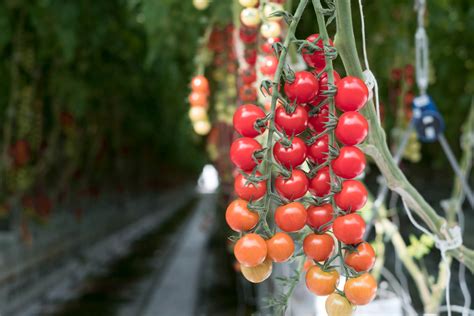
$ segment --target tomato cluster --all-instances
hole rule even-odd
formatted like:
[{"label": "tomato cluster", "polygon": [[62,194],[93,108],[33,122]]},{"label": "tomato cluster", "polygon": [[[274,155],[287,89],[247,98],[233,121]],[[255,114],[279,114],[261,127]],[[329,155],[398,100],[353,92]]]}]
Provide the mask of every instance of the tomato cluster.
[{"label": "tomato cluster", "polygon": [[204,135],[208,134],[211,129],[211,125],[208,117],[207,112],[209,105],[208,99],[210,93],[209,82],[206,77],[202,75],[198,75],[193,77],[190,84],[191,88],[191,92],[188,98],[188,100],[191,106],[188,114],[193,126],[195,132],[200,135]]}]

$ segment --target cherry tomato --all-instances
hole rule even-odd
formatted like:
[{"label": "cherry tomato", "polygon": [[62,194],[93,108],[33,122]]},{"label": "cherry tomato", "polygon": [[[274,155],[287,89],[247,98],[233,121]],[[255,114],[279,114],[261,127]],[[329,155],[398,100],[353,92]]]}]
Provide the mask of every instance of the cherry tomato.
[{"label": "cherry tomato", "polygon": [[239,2],[242,6],[247,7],[254,7],[258,4],[258,0],[239,0]]},{"label": "cherry tomato", "polygon": [[307,192],[309,183],[308,179],[306,175],[303,171],[297,169],[293,169],[290,178],[285,178],[281,175],[278,176],[275,181],[275,187],[278,193],[285,198],[291,200],[295,200],[300,198],[304,196]]},{"label": "cherry tomato", "polygon": [[257,234],[253,233],[249,233],[240,238],[237,242],[234,247],[234,254],[236,258],[242,266],[250,267],[254,267],[264,262],[267,255],[267,248],[265,240]]},{"label": "cherry tomato", "polygon": [[255,152],[262,149],[262,146],[254,139],[246,137],[242,137],[237,139],[232,143],[230,151],[230,157],[232,162],[239,168],[244,171],[251,171],[257,164],[253,156]]},{"label": "cherry tomato", "polygon": [[[308,41],[314,43],[323,50],[315,51],[312,53],[309,52],[308,48],[304,48],[302,51],[302,56],[307,65],[318,70],[319,71],[326,67],[325,57],[323,49],[324,47],[323,40],[321,39],[318,40],[319,34],[312,34],[305,39]],[[329,42],[330,46],[334,46],[333,42],[330,39]]]},{"label": "cherry tomato", "polygon": [[315,205],[310,206],[307,210],[307,224],[313,229],[320,230],[323,225],[327,225],[321,231],[326,231],[332,227],[332,225],[327,223],[331,222],[334,216],[334,213],[332,205],[328,203],[329,204],[325,204],[318,206],[313,206]]},{"label": "cherry tomato", "polygon": [[345,180],[342,184],[342,188],[340,192],[336,193],[334,196],[335,202],[338,207],[347,212],[354,212],[362,208],[366,204],[368,196],[368,193],[364,185],[360,182],[356,180]]},{"label": "cherry tomato", "polygon": [[227,208],[225,216],[227,223],[231,229],[238,232],[247,231],[255,227],[258,222],[259,218],[258,213],[253,212],[249,210],[247,206],[248,202],[240,199],[237,199],[231,202]]},{"label": "cherry tomato", "polygon": [[291,146],[285,147],[280,141],[275,144],[273,150],[273,154],[276,160],[282,165],[289,169],[296,167],[300,165],[305,161],[307,152],[307,148],[305,142],[301,139],[295,136],[291,142]]},{"label": "cherry tomato", "polygon": [[267,258],[264,262],[260,264],[253,267],[246,267],[242,265],[240,266],[240,270],[245,278],[249,281],[253,283],[260,283],[266,280],[271,275],[272,271],[272,262],[271,260]]},{"label": "cherry tomato", "polygon": [[269,76],[273,76],[275,73],[278,66],[278,58],[272,55],[269,55],[264,57],[260,65],[260,72],[264,75]]},{"label": "cherry tomato", "polygon": [[325,123],[326,125],[329,120],[329,116],[328,118],[329,110],[327,105],[323,105],[320,110],[316,115],[312,116],[309,117],[308,122],[309,126],[317,133],[319,133],[323,132],[326,128]]},{"label": "cherry tomato", "polygon": [[293,113],[287,113],[284,107],[278,107],[275,112],[275,122],[277,126],[280,130],[283,129],[288,136],[297,135],[304,131],[307,127],[308,123],[308,114],[306,110],[301,106],[296,106]]},{"label": "cherry tomato", "polygon": [[293,202],[277,207],[275,211],[275,221],[278,227],[282,230],[286,232],[295,232],[301,230],[305,226],[307,214],[305,208],[302,203],[296,202]]},{"label": "cherry tomato", "polygon": [[360,215],[354,213],[351,214],[340,216],[335,219],[333,223],[333,232],[336,238],[342,242],[346,244],[357,244],[362,242],[364,233],[365,233],[366,225],[364,221]]},{"label": "cherry tomato", "polygon": [[324,261],[329,258],[334,249],[334,241],[332,237],[327,233],[323,234],[315,234],[313,233],[306,236],[303,242],[303,249],[305,254],[310,258],[314,260],[319,262]]},{"label": "cherry tomato", "polygon": [[[319,79],[319,91],[317,97],[310,103],[316,106],[327,98],[327,96],[323,94],[323,92],[328,90],[328,76],[327,72],[323,72]],[[334,81],[334,85],[338,85],[337,84],[341,78],[340,77],[338,73],[334,70],[333,73]]]},{"label": "cherry tomato", "polygon": [[239,36],[243,43],[248,44],[252,44],[256,42],[257,40],[258,33],[256,29],[254,28],[243,27],[239,29]]},{"label": "cherry tomato", "polygon": [[364,141],[368,133],[368,123],[364,116],[357,112],[351,111],[342,114],[339,118],[337,125],[335,129],[335,135],[338,140],[345,145],[351,146],[356,145]]},{"label": "cherry tomato", "polygon": [[299,104],[306,103],[310,102],[314,100],[318,92],[319,86],[318,81],[312,72],[304,71],[299,71],[294,73],[295,78],[294,78],[293,82],[285,82],[284,89],[285,93],[290,101]]},{"label": "cherry tomato", "polygon": [[338,176],[347,179],[351,179],[356,177],[361,174],[364,170],[366,165],[366,161],[364,153],[358,148],[354,146],[345,146],[340,149],[339,155],[331,162],[334,173]]},{"label": "cherry tomato", "polygon": [[239,93],[239,98],[244,102],[251,102],[256,100],[257,98],[257,92],[255,88],[251,85],[244,85],[240,88]]},{"label": "cherry tomato", "polygon": [[255,128],[255,124],[258,119],[262,119],[265,117],[265,113],[262,109],[255,105],[251,104],[245,104],[239,107],[238,107],[234,114],[233,118],[233,122],[234,128],[238,133],[245,137],[255,137],[262,133],[265,129],[263,127],[259,130]]},{"label": "cherry tomato", "polygon": [[260,11],[256,8],[252,8],[248,7],[250,8],[245,8],[241,11],[240,18],[242,24],[248,27],[255,27],[259,24],[261,20],[259,12]]},{"label": "cherry tomato", "polygon": [[273,44],[277,42],[281,42],[281,39],[277,37],[270,37],[272,38],[268,38],[261,46],[261,50],[266,54],[272,54],[273,52]]},{"label": "cherry tomato", "polygon": [[335,269],[327,271],[323,271],[319,266],[315,265],[308,270],[305,277],[306,283],[307,288],[313,293],[319,296],[325,296],[330,294],[334,292],[336,288],[337,284],[339,280],[339,273]]},{"label": "cherry tomato", "polygon": [[[243,175],[239,173],[235,178],[234,183],[234,189],[236,193],[240,198],[248,201],[253,199],[253,201],[258,200],[264,196],[266,192],[267,186],[265,179],[254,184],[248,181]],[[257,177],[261,176],[261,172],[255,172]]]},{"label": "cherry tomato", "polygon": [[209,94],[209,83],[207,79],[203,76],[202,75],[198,75],[193,78],[191,82],[191,89],[195,92],[203,93],[205,94]]},{"label": "cherry tomato", "polygon": [[331,188],[330,181],[330,176],[329,169],[326,165],[326,167],[321,168],[311,180],[310,183],[309,190],[312,195],[319,197],[323,197],[330,193]]},{"label": "cherry tomato", "polygon": [[337,108],[344,112],[351,111],[356,111],[360,109],[364,106],[368,99],[369,92],[367,87],[364,82],[360,79],[352,76],[348,76],[343,78],[338,82],[337,87],[337,92],[335,96],[335,104]]},{"label": "cherry tomato", "polygon": [[252,66],[256,64],[257,54],[257,53],[256,49],[246,49],[244,52],[244,58],[247,63]]},{"label": "cherry tomato", "polygon": [[326,300],[325,304],[325,308],[328,315],[329,316],[350,316],[352,315],[354,310],[354,306],[343,296],[335,292],[335,293],[330,294]]},{"label": "cherry tomato", "polygon": [[344,287],[344,291],[347,298],[352,304],[357,305],[365,305],[371,302],[375,298],[377,291],[377,283],[373,276],[369,273],[365,273],[355,278],[351,278],[347,280]]},{"label": "cherry tomato", "polygon": [[250,84],[256,81],[256,73],[255,69],[250,67],[245,67],[247,68],[242,69],[239,74],[244,84]]},{"label": "cherry tomato", "polygon": [[308,156],[310,159],[318,164],[320,164],[324,163],[327,159],[328,154],[329,150],[329,138],[327,134],[325,134],[319,138],[312,144],[309,146],[308,151]]},{"label": "cherry tomato", "polygon": [[375,252],[373,248],[370,244],[366,242],[361,242],[363,243],[359,244],[353,252],[347,252],[345,258],[345,263],[356,271],[359,272],[368,271],[374,267],[375,261]]},{"label": "cherry tomato", "polygon": [[288,234],[281,232],[277,232],[276,234],[266,241],[267,245],[267,256],[275,262],[286,262],[293,255],[295,247],[293,240]]},{"label": "cherry tomato", "polygon": [[281,34],[281,27],[279,23],[274,21],[268,21],[264,23],[263,23],[260,28],[260,33],[263,37],[268,39],[269,38],[279,37]]},{"label": "cherry tomato", "polygon": [[188,98],[188,100],[191,106],[195,106],[206,107],[208,106],[208,102],[207,95],[206,93],[195,92],[191,92],[191,93]]}]

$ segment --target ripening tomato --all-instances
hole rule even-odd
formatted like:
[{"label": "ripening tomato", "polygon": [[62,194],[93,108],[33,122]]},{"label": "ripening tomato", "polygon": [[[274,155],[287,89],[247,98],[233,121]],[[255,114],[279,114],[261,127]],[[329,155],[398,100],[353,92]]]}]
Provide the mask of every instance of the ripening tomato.
[{"label": "ripening tomato", "polygon": [[358,148],[354,146],[345,146],[340,149],[339,154],[335,159],[331,162],[334,173],[338,176],[347,179],[351,179],[356,177],[361,174],[364,170],[366,165],[366,161],[364,153]]},{"label": "ripening tomato", "polygon": [[371,302],[375,298],[377,291],[377,283],[375,279],[370,273],[365,273],[355,278],[349,278],[346,282],[344,286],[344,291],[347,298],[352,304],[357,305],[365,305]]},{"label": "ripening tomato", "polygon": [[268,76],[273,76],[275,73],[278,66],[278,58],[272,55],[269,55],[264,57],[260,65],[260,71],[263,75]]},{"label": "ripening tomato", "polygon": [[257,164],[254,158],[254,153],[262,149],[262,146],[255,139],[246,137],[242,137],[235,140],[232,144],[230,150],[230,157],[232,162],[239,168],[244,171],[251,171]]},{"label": "ripening tomato", "polygon": [[[328,203],[329,204],[318,205],[320,206],[311,205],[307,210],[307,225],[316,230],[320,230],[323,225],[322,231],[326,231],[332,227],[332,224],[329,224],[332,220],[334,216],[334,211],[332,205]],[[311,191],[311,186],[310,189]]]},{"label": "ripening tomato", "polygon": [[234,254],[236,258],[242,266],[250,267],[254,267],[264,262],[267,255],[267,248],[265,240],[257,234],[253,233],[249,233],[240,238],[237,242],[234,247]]},{"label": "ripening tomato", "polygon": [[203,93],[205,94],[209,94],[209,83],[207,79],[202,75],[198,75],[193,78],[191,82],[191,89],[195,92]]},{"label": "ripening tomato", "polygon": [[295,137],[291,141],[291,145],[287,147],[280,141],[276,142],[273,149],[273,154],[278,163],[284,166],[288,169],[296,167],[300,165],[305,161],[307,153],[307,148],[305,142],[301,138]]},{"label": "ripening tomato", "polygon": [[315,234],[313,233],[306,236],[303,242],[303,249],[305,254],[310,258],[314,260],[319,262],[327,260],[333,251],[334,249],[334,241],[332,237],[327,233],[321,234]]},{"label": "ripening tomato", "polygon": [[268,257],[264,262],[253,267],[246,267],[242,265],[240,266],[240,270],[245,278],[249,281],[253,283],[260,283],[264,281],[271,275],[272,271],[272,262]]},{"label": "ripening tomato", "polygon": [[319,296],[325,296],[330,294],[334,292],[336,288],[337,284],[339,280],[339,273],[334,269],[326,271],[322,270],[319,266],[315,265],[308,270],[305,277],[306,283],[307,288],[313,293]]},{"label": "ripening tomato", "polygon": [[[324,51],[324,44],[322,38],[319,38],[319,34],[312,34],[305,39],[308,41],[314,43],[322,50],[315,51],[311,53],[307,47],[302,50],[302,56],[307,65],[313,68],[315,68],[319,71],[323,69],[326,65]],[[330,39],[329,42],[330,46],[334,46],[333,42]]]},{"label": "ripening tomato", "polygon": [[314,74],[308,71],[298,71],[294,73],[294,80],[291,82],[285,82],[284,89],[285,93],[290,101],[298,104],[302,104],[310,102],[314,100],[319,90],[319,86],[318,81],[314,75]]},{"label": "ripening tomato", "polygon": [[255,88],[251,85],[243,85],[239,90],[239,97],[241,101],[246,102],[252,102],[256,100],[257,98],[257,92]]},{"label": "ripening tomato", "polygon": [[277,207],[275,211],[275,221],[278,227],[282,230],[286,232],[295,232],[301,230],[305,226],[307,214],[305,208],[302,203],[296,202],[293,202]]},{"label": "ripening tomato", "polygon": [[356,145],[364,141],[368,133],[368,123],[364,116],[357,112],[353,111],[349,111],[344,113],[339,117],[337,125],[335,129],[335,135],[338,140],[345,145],[351,146]]},{"label": "ripening tomato", "polygon": [[325,308],[328,315],[329,316],[350,316],[352,315],[354,310],[354,306],[343,296],[335,292],[335,293],[330,294],[326,300],[325,304]]},{"label": "ripening tomato", "polygon": [[261,19],[258,8],[245,8],[241,11],[240,15],[240,19],[243,25],[247,26],[248,27],[255,27],[259,24],[260,24]]},{"label": "ripening tomato", "polygon": [[[248,181],[243,175],[239,173],[235,178],[234,183],[234,189],[236,193],[240,198],[248,201],[253,199],[253,201],[258,200],[264,196],[267,188],[267,184],[265,180],[260,181],[254,184]],[[260,177],[261,173],[257,171],[255,176]]]},{"label": "ripening tomato", "polygon": [[265,129],[263,127],[259,129],[256,128],[255,124],[257,120],[265,118],[265,112],[259,107],[253,104],[245,104],[238,107],[234,114],[233,119],[233,125],[235,130],[241,135],[245,137],[255,137],[262,133]]},{"label": "ripening tomato", "polygon": [[206,93],[194,92],[194,91],[189,95],[188,100],[191,106],[195,106],[206,107],[208,106],[208,100],[207,95]]},{"label": "ripening tomato", "polygon": [[261,46],[261,50],[266,54],[272,54],[273,52],[273,45],[274,43],[281,42],[281,39],[277,37],[270,37],[272,38],[268,38]]},{"label": "ripening tomato", "polygon": [[308,189],[309,182],[307,177],[305,173],[298,169],[293,169],[289,178],[284,178],[282,174],[278,176],[275,181],[275,187],[278,193],[285,198],[291,200],[295,200],[300,198],[304,196]]},{"label": "ripening tomato", "polygon": [[351,214],[340,216],[335,219],[333,223],[333,232],[336,238],[342,242],[346,244],[357,244],[363,241],[363,237],[366,229],[366,225],[363,219],[360,215],[354,213]]},{"label": "ripening tomato", "polygon": [[[328,76],[327,72],[323,72],[319,79],[318,84],[319,82],[319,90],[318,94],[315,99],[310,103],[315,106],[317,106],[318,105],[328,97],[322,93],[326,91],[329,89],[328,84]],[[341,78],[340,77],[338,73],[334,70],[333,73],[334,81],[334,85],[338,85],[337,84]]]},{"label": "ripening tomato", "polygon": [[276,234],[266,241],[267,245],[267,256],[275,262],[285,262],[289,260],[293,254],[295,247],[293,239],[287,234],[282,232],[277,232]]},{"label": "ripening tomato", "polygon": [[359,181],[355,180],[345,180],[342,184],[342,188],[339,192],[334,195],[335,202],[338,207],[343,210],[347,212],[354,212],[362,208],[366,204],[368,196],[367,190],[363,184]]},{"label": "ripening tomato", "polygon": [[308,156],[310,159],[318,164],[320,164],[324,163],[327,159],[328,154],[329,150],[329,136],[326,134],[315,140],[315,142],[309,146],[308,151]]},{"label": "ripening tomato", "polygon": [[374,267],[375,261],[375,252],[373,248],[368,242],[363,242],[357,246],[355,250],[351,252],[347,252],[344,259],[346,264],[358,272],[363,272],[368,271]]},{"label": "ripening tomato", "polygon": [[289,136],[297,135],[304,131],[307,127],[308,123],[308,114],[305,108],[301,106],[296,106],[293,113],[287,113],[284,107],[278,107],[275,112],[275,121],[277,128],[284,131]]},{"label": "ripening tomato", "polygon": [[344,112],[351,111],[356,111],[360,109],[364,106],[368,99],[369,93],[368,89],[363,80],[356,77],[351,76],[347,76],[339,81],[337,85],[337,92],[334,99],[336,107],[340,110]]},{"label": "ripening tomato", "polygon": [[256,81],[256,72],[254,68],[250,67],[245,67],[247,68],[242,69],[239,73],[241,79],[244,84],[250,84]]},{"label": "ripening tomato", "polygon": [[326,166],[317,171],[316,175],[312,178],[310,182],[309,189],[310,193],[318,197],[323,197],[329,194],[331,189],[329,168]]},{"label": "ripening tomato", "polygon": [[231,229],[237,232],[247,231],[255,227],[258,222],[259,218],[258,213],[250,211],[247,206],[248,202],[240,199],[237,199],[231,202],[227,208],[225,216],[227,223]]}]

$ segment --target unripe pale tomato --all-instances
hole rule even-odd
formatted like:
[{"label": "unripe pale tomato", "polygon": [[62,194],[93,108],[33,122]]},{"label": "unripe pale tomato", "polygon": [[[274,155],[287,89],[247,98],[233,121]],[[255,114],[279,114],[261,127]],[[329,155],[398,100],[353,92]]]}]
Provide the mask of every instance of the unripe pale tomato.
[{"label": "unripe pale tomato", "polygon": [[193,4],[196,9],[198,10],[202,10],[206,9],[209,5],[209,0],[193,0]]},{"label": "unripe pale tomato", "polygon": [[[311,205],[307,210],[307,224],[313,229],[320,230],[323,225],[327,225],[321,231],[326,231],[333,226],[327,223],[331,222],[334,216],[334,211],[332,205],[328,203],[329,204],[325,204],[317,206]],[[310,189],[311,191],[311,186]]]},{"label": "unripe pale tomato", "polygon": [[255,137],[262,133],[265,129],[263,127],[258,130],[255,128],[255,124],[258,119],[262,119],[265,117],[265,113],[262,109],[257,106],[253,104],[245,104],[239,107],[238,107],[234,114],[233,119],[233,125],[235,130],[241,135],[245,137]]},{"label": "unripe pale tomato", "polygon": [[333,223],[333,232],[336,238],[342,242],[346,244],[357,244],[363,241],[363,237],[365,232],[366,226],[365,222],[360,215],[354,213],[351,214],[340,216],[335,219]]},{"label": "unripe pale tomato", "polygon": [[250,27],[254,27],[258,25],[261,21],[259,12],[257,8],[246,8],[241,11],[240,17],[243,25]]},{"label": "unripe pale tomato", "polygon": [[193,128],[196,133],[197,134],[202,136],[203,135],[207,135],[210,131],[212,127],[209,121],[207,120],[202,120],[194,122],[193,123]]},{"label": "unripe pale tomato", "polygon": [[356,111],[360,109],[364,106],[368,99],[369,93],[368,89],[363,80],[352,76],[348,76],[343,78],[338,82],[337,87],[337,92],[334,99],[336,107],[340,110],[344,112],[351,111]]},{"label": "unripe pale tomato", "polygon": [[344,287],[344,291],[347,298],[352,304],[357,305],[365,305],[371,302],[375,298],[377,291],[377,283],[373,276],[369,273],[365,273],[355,278],[351,278],[347,280]]},{"label": "unripe pale tomato", "polygon": [[263,23],[260,29],[260,32],[263,37],[269,39],[267,38],[279,37],[281,34],[281,27],[279,23],[274,21],[270,21]]},{"label": "unripe pale tomato", "polygon": [[242,6],[247,7],[253,7],[257,5],[258,1],[259,0],[239,0],[239,2]]},{"label": "unripe pale tomato", "polygon": [[269,55],[264,57],[262,62],[260,65],[260,72],[264,75],[269,76],[273,76],[275,73],[278,66],[278,60],[275,56],[271,55]]},{"label": "unripe pale tomato", "polygon": [[239,168],[244,171],[250,171],[258,164],[254,159],[254,153],[262,149],[262,146],[255,139],[246,137],[242,137],[237,139],[232,143],[230,151],[230,157],[232,162]]},{"label": "unripe pale tomato", "polygon": [[281,175],[278,176],[275,181],[275,187],[278,193],[285,198],[291,200],[295,200],[300,198],[304,196],[308,190],[309,182],[307,177],[305,173],[298,169],[293,169],[290,178],[285,178]]},{"label": "unripe pale tomato", "polygon": [[[304,60],[309,67],[315,68],[319,71],[323,69],[326,65],[324,51],[324,47],[323,40],[320,38],[318,41],[319,34],[312,34],[305,39],[308,41],[314,43],[318,46],[321,50],[310,53],[307,47],[302,50],[302,55]],[[329,39],[330,46],[334,46],[332,41]]]},{"label": "unripe pale tomato", "polygon": [[375,263],[375,252],[373,248],[370,244],[366,242],[361,242],[363,243],[359,244],[353,252],[347,252],[345,256],[345,263],[356,271],[359,272],[368,271],[372,269]]},{"label": "unripe pale tomato", "polygon": [[242,265],[241,264],[240,270],[245,278],[249,281],[253,283],[260,283],[266,280],[271,275],[272,271],[272,262],[268,257],[264,262],[256,266],[252,267],[246,267]]},{"label": "unripe pale tomato", "polygon": [[189,94],[188,100],[192,107],[193,106],[207,107],[208,105],[208,98],[207,94],[193,91],[190,95]]},{"label": "unripe pale tomato", "polygon": [[368,133],[368,123],[364,116],[357,112],[353,111],[349,111],[342,114],[339,118],[337,125],[335,129],[335,135],[338,140],[345,145],[351,146],[356,145],[364,141]]},{"label": "unripe pale tomato", "polygon": [[305,254],[310,258],[314,260],[319,262],[324,261],[329,258],[334,249],[334,241],[332,237],[327,233],[323,234],[315,234],[313,233],[306,236],[303,242],[303,249]]},{"label": "unripe pale tomato", "polygon": [[270,16],[274,13],[279,11],[283,11],[283,6],[280,4],[272,2],[268,2],[267,5],[266,3],[263,10],[265,18],[270,21],[279,21],[283,18],[280,16]]},{"label": "unripe pale tomato", "polygon": [[355,212],[360,209],[366,204],[368,196],[367,190],[363,184],[359,181],[355,180],[346,180],[342,182],[342,187],[341,191],[335,194],[334,197],[336,205],[341,209],[347,212]]},{"label": "unripe pale tomato", "polygon": [[267,254],[268,258],[270,258],[275,262],[286,262],[293,255],[295,247],[293,240],[288,234],[281,232],[277,232],[276,234],[266,241],[267,245]]},{"label": "unripe pale tomato", "polygon": [[334,173],[338,176],[347,179],[351,179],[356,177],[361,174],[364,170],[366,165],[366,161],[364,153],[358,148],[354,146],[345,146],[340,149],[339,155],[331,162]]},{"label": "unripe pale tomato", "polygon": [[278,129],[285,131],[286,135],[290,136],[297,135],[303,132],[307,128],[308,122],[308,114],[304,107],[300,106],[296,106],[296,107],[293,113],[287,113],[284,107],[278,107],[275,112],[275,123]]},{"label": "unripe pale tomato", "polygon": [[330,294],[326,300],[325,304],[325,308],[328,315],[329,316],[350,316],[352,315],[354,310],[354,306],[343,296],[335,292],[335,293]]},{"label": "unripe pale tomato", "polygon": [[317,171],[316,175],[311,179],[309,189],[310,193],[318,197],[323,197],[330,193],[331,188],[329,168],[326,166]]},{"label": "unripe pale tomato", "polygon": [[296,202],[291,202],[291,203],[280,206],[276,208],[275,213],[275,221],[278,227],[282,230],[286,232],[295,232],[301,230],[305,226],[307,214],[303,204]]},{"label": "unripe pale tomato", "polygon": [[329,138],[327,134],[325,134],[319,138],[312,144],[309,146],[308,151],[308,157],[312,160],[318,164],[320,164],[324,163],[327,159],[328,154],[329,150]]},{"label": "unripe pale tomato", "polygon": [[[258,200],[264,196],[266,192],[267,186],[265,179],[254,184],[248,181],[243,175],[239,173],[235,178],[234,183],[234,189],[236,193],[240,198],[248,201],[251,200],[253,201]],[[255,172],[257,177],[261,176],[261,172]]]},{"label": "unripe pale tomato", "polygon": [[190,107],[188,114],[189,117],[192,122],[207,120],[208,120],[207,112],[205,108],[201,107],[193,106],[195,107]]},{"label": "unripe pale tomato", "polygon": [[237,241],[234,247],[234,254],[236,258],[242,266],[249,267],[254,267],[264,262],[267,255],[267,248],[265,240],[259,235],[254,233],[250,233],[245,235]]},{"label": "unripe pale tomato", "polygon": [[284,90],[289,100],[298,104],[302,104],[310,102],[314,100],[318,93],[319,89],[319,83],[314,74],[308,71],[299,71],[294,73],[295,78],[294,78],[293,82],[286,82],[284,86]]},{"label": "unripe pale tomato", "polygon": [[258,222],[259,218],[258,213],[250,211],[247,206],[248,202],[241,199],[237,199],[231,202],[227,208],[225,216],[227,223],[231,229],[237,232],[247,231],[255,227]]},{"label": "unripe pale tomato", "polygon": [[308,122],[309,125],[311,129],[313,129],[316,133],[320,133],[324,131],[326,128],[325,124],[329,121],[329,110],[327,105],[324,105],[316,115],[312,116],[309,117]]},{"label": "unripe pale tomato", "polygon": [[288,169],[296,167],[300,165],[305,161],[307,153],[307,148],[305,142],[301,139],[295,136],[291,141],[291,146],[285,147],[280,141],[275,143],[273,150],[273,154],[278,163],[284,166]]},{"label": "unripe pale tomato", "polygon": [[307,288],[313,293],[319,296],[325,296],[330,294],[334,292],[336,288],[337,284],[339,280],[339,273],[334,269],[326,271],[323,271],[319,266],[315,265],[308,270],[305,277],[306,283]]},{"label": "unripe pale tomato", "polygon": [[193,78],[191,82],[191,89],[195,92],[203,93],[205,94],[209,94],[209,83],[206,77],[202,76],[203,75],[198,75]]}]

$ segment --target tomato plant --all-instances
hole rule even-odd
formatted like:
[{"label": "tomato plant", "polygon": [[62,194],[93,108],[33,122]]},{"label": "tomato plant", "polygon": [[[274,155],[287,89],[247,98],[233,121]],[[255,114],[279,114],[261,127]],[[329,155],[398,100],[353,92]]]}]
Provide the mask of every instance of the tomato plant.
[{"label": "tomato plant", "polygon": [[354,180],[346,180],[342,182],[342,187],[341,191],[335,194],[334,197],[335,202],[338,207],[345,211],[354,212],[362,208],[366,204],[368,196],[368,193],[365,187],[360,181]]},{"label": "tomato plant", "polygon": [[[253,201],[261,199],[265,194],[267,189],[267,185],[265,180],[263,180],[253,183],[245,178],[240,172],[234,179],[234,190],[240,198],[248,201],[251,200]],[[262,176],[260,172],[256,172],[255,175],[257,178]]]},{"label": "tomato plant", "polygon": [[328,316],[350,316],[352,315],[354,310],[354,306],[343,296],[337,293],[331,293],[326,300],[325,307]]},{"label": "tomato plant", "polygon": [[265,114],[263,110],[257,106],[253,104],[245,104],[239,107],[238,107],[234,114],[233,119],[233,125],[235,130],[241,135],[245,137],[255,137],[262,133],[266,129],[263,127],[259,128],[256,126],[257,120],[261,120],[265,118]]},{"label": "tomato plant", "polygon": [[307,209],[307,224],[313,229],[326,231],[332,227],[330,223],[334,216],[334,211],[332,205],[328,203],[329,204],[323,204],[318,206],[312,205]]},{"label": "tomato plant", "polygon": [[290,101],[298,104],[302,104],[310,102],[314,100],[318,93],[319,85],[318,81],[312,72],[305,71],[299,71],[294,73],[294,77],[292,82],[287,82],[284,87],[285,93]]},{"label": "tomato plant", "polygon": [[309,191],[314,195],[318,197],[323,197],[330,193],[331,187],[329,168],[328,167],[324,167],[319,170],[318,170],[316,174],[310,181],[309,187]]}]

